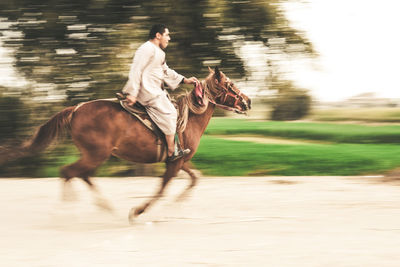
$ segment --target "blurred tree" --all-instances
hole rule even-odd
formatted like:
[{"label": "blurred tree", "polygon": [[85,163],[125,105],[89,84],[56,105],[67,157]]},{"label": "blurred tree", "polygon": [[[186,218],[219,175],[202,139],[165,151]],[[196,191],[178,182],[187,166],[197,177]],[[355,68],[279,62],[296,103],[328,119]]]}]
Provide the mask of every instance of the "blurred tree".
[{"label": "blurred tree", "polygon": [[[162,22],[168,25],[172,33],[172,41],[168,49],[167,60],[170,66],[182,73],[202,77],[207,76],[207,65],[221,65],[223,70],[233,78],[240,78],[247,75],[242,60],[235,51],[236,41],[242,38],[247,41],[258,41],[271,48],[269,53],[294,53],[289,47],[294,44],[302,44],[303,49],[294,52],[306,53],[312,51],[311,45],[296,31],[290,28],[278,5],[279,0],[230,1],[160,0],[156,1],[102,0],[85,1],[75,0],[15,0],[0,2],[0,17],[5,17],[10,24],[7,30],[15,33],[3,38],[5,45],[15,48],[16,67],[27,79],[36,83],[38,93],[43,95],[42,84],[46,85],[47,95],[42,96],[41,101],[68,99],[68,105],[87,100],[111,96],[122,87],[126,79],[134,51],[147,37],[148,30],[152,24]],[[278,49],[268,41],[275,38],[282,38],[285,42]]]},{"label": "blurred tree", "polygon": [[296,120],[300,119],[309,114],[311,108],[311,104],[312,100],[311,97],[306,90],[299,89],[294,87],[291,81],[286,81],[284,82],[280,82],[278,87],[277,94],[273,97],[271,101],[272,110],[270,116],[272,120],[277,120],[281,121],[286,120]]},{"label": "blurred tree", "polygon": [[0,145],[22,137],[26,134],[27,126],[29,125],[25,122],[29,120],[29,114],[28,110],[23,103],[19,98],[10,96],[4,97],[0,95]]}]

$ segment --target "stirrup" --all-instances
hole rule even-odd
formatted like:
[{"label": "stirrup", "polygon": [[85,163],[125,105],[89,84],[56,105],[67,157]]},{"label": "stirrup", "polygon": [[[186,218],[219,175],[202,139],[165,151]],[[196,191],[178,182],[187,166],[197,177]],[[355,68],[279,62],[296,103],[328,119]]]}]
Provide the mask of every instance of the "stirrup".
[{"label": "stirrup", "polygon": [[179,151],[174,153],[172,156],[168,157],[167,158],[166,162],[171,162],[183,157],[189,154],[192,151],[189,149],[182,149],[184,150],[179,150]]}]

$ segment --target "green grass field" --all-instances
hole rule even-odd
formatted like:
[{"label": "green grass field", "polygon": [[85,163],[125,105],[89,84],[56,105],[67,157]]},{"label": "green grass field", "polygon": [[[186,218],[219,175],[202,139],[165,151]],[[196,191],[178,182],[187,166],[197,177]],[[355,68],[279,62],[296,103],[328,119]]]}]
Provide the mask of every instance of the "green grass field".
[{"label": "green grass field", "polygon": [[[382,173],[400,166],[400,125],[370,126],[355,124],[346,124],[291,122],[251,121],[243,119],[213,118],[206,131],[206,135],[202,138],[200,146],[193,160],[195,166],[207,175],[235,176],[254,175],[365,175]],[[326,141],[326,144],[305,143],[301,144],[265,144],[250,142],[225,140],[212,135],[223,135],[230,136],[234,135],[249,136],[255,135],[259,136],[309,140]]]},{"label": "green grass field", "polygon": [[380,143],[400,143],[400,125],[371,126],[355,124],[322,123],[306,122],[288,122],[266,121],[252,121],[243,119],[213,118],[210,123],[205,133],[209,135],[257,135],[278,137],[298,139],[314,140],[343,143],[362,143],[367,144]]},{"label": "green grass field", "polygon": [[296,145],[274,144],[261,144],[249,142],[232,141],[208,136],[203,136],[200,146],[192,162],[206,175],[229,176],[239,176],[286,175],[290,176],[315,175],[361,175],[376,174],[393,169],[400,165],[400,146],[396,145],[382,144],[306,144]]}]

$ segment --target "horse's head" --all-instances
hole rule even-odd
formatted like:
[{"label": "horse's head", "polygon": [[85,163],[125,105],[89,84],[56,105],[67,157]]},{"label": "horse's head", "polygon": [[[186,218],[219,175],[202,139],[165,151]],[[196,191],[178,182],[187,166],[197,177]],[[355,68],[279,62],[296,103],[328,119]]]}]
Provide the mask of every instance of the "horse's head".
[{"label": "horse's head", "polygon": [[206,80],[207,86],[214,102],[220,106],[232,109],[238,113],[244,113],[251,108],[251,101],[249,97],[242,93],[226,75],[216,67],[213,71],[210,67],[209,69],[210,73]]}]

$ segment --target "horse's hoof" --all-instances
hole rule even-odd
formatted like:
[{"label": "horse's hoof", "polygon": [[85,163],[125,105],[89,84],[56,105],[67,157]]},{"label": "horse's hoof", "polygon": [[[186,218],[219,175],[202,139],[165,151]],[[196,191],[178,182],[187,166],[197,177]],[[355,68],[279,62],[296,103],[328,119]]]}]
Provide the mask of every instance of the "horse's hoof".
[{"label": "horse's hoof", "polygon": [[142,209],[136,209],[132,208],[129,213],[128,220],[129,218],[129,223],[132,224],[134,223],[135,218],[139,215],[145,211]]},{"label": "horse's hoof", "polygon": [[137,216],[138,216],[143,213],[145,209],[143,208],[139,208],[135,209],[134,215]]},{"label": "horse's hoof", "polygon": [[129,217],[129,222],[132,224],[135,218],[136,217],[143,213],[145,209],[143,208],[135,208],[137,209],[132,208],[129,213],[128,219]]},{"label": "horse's hoof", "polygon": [[103,210],[107,211],[108,212],[113,213],[114,211],[113,207],[108,203],[109,202],[103,199],[97,199],[95,203],[97,206]]}]

